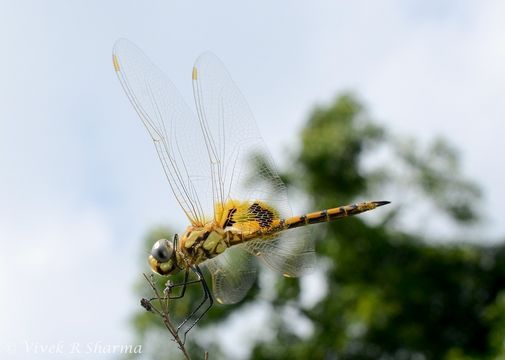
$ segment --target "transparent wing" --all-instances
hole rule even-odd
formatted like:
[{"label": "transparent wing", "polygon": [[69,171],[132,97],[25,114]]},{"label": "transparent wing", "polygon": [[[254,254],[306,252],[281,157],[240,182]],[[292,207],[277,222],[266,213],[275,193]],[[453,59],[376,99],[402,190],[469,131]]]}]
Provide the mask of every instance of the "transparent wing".
[{"label": "transparent wing", "polygon": [[[193,88],[197,113],[203,132],[211,163],[211,172],[213,187],[213,199],[215,212],[219,214],[220,206],[231,199],[263,201],[273,207],[283,216],[289,216],[291,212],[287,199],[286,188],[276,172],[270,155],[257,127],[253,116],[247,103],[226,69],[220,60],[213,53],[206,52],[198,58],[193,69]],[[266,162],[269,168],[275,170],[268,172],[263,172],[256,164],[259,160]]]},{"label": "transparent wing", "polygon": [[313,270],[315,261],[314,242],[310,228],[304,227],[303,228],[291,229],[278,234],[272,239],[263,239],[253,240],[243,244],[244,248],[250,253],[259,257],[271,268],[281,273],[287,277],[297,277],[308,273]]},{"label": "transparent wing", "polygon": [[256,262],[253,256],[249,253],[240,245],[230,248],[215,258],[207,260],[203,264],[209,271],[212,277],[213,287],[213,292],[216,299],[223,304],[231,304],[236,303],[243,299],[253,284],[256,278]]},{"label": "transparent wing", "polygon": [[198,119],[188,107],[175,87],[162,71],[155,66],[137,46],[127,40],[121,39],[115,45],[113,51],[114,66],[119,79],[127,95],[153,140],[165,173],[175,197],[192,223],[197,226],[202,225],[206,222],[204,211],[212,211],[211,207],[204,207],[212,201],[211,195],[212,189],[209,162],[204,140]]},{"label": "transparent wing", "polygon": [[[214,220],[217,213],[222,215],[226,201],[236,199],[258,205],[260,211],[269,210],[262,203],[275,210],[276,216],[287,217],[291,215],[285,186],[278,175],[266,146],[260,135],[248,105],[220,60],[211,53],[205,53],[197,59],[193,72],[193,88],[198,118],[194,116],[173,84],[137,47],[127,40],[120,40],[114,47],[113,61],[118,77],[126,93],[147,129],[153,141],[174,195],[193,225],[202,227],[209,219],[205,217],[205,210],[214,209]],[[309,266],[312,258],[307,255],[313,248],[310,235],[306,237],[303,230],[288,232],[275,238],[258,240],[244,246],[235,246],[205,263],[211,272],[216,296],[222,303],[232,303],[241,300],[254,282],[256,271],[253,254],[260,256],[269,266],[289,276],[296,276]],[[247,221],[252,225],[258,220],[258,216],[253,214]]]},{"label": "transparent wing", "polygon": [[[247,226],[255,227],[262,221],[261,216],[268,215],[269,207],[274,210],[275,217],[285,218],[292,215],[287,196],[286,187],[280,178],[266,145],[260,134],[248,104],[223,64],[214,54],[208,52],[201,55],[195,63],[193,71],[193,88],[197,112],[210,158],[213,189],[213,199],[216,221],[222,214],[223,204],[231,200],[246,201],[257,207],[242,219],[242,229],[247,230]],[[242,246],[250,253],[258,256],[269,266],[287,276],[298,276],[310,269],[314,260],[314,245],[308,228],[300,228],[280,234],[273,238],[255,240]],[[214,269],[219,269],[218,273],[229,274],[235,271],[229,267],[230,261],[221,261],[220,257],[227,253],[230,249],[215,259]],[[233,282],[220,281],[219,289],[224,293],[233,291]]]}]

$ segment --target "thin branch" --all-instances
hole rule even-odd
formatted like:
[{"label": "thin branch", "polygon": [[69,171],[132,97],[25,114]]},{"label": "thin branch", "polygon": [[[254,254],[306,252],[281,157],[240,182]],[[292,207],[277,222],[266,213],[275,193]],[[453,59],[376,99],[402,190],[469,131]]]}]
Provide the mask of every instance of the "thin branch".
[{"label": "thin branch", "polygon": [[[150,300],[146,299],[145,298],[141,299],[141,305],[148,311],[155,313],[161,317],[165,326],[169,331],[173,338],[173,342],[174,340],[183,354],[186,360],[191,360],[191,359],[186,349],[177,332],[176,327],[171,323],[168,308],[170,287],[166,287],[162,296],[154,284],[153,276],[149,276],[144,273],[143,275],[150,286],[154,294],[154,298]],[[154,306],[151,301],[155,299],[158,300],[159,305],[159,309]]]}]

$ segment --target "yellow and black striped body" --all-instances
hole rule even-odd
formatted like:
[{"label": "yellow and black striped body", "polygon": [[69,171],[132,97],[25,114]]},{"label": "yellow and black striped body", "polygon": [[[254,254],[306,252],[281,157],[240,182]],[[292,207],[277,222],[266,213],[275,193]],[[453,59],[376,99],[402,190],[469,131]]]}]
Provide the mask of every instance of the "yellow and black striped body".
[{"label": "yellow and black striped body", "polygon": [[342,206],[310,213],[304,215],[292,217],[285,219],[275,219],[269,229],[261,229],[257,231],[249,233],[244,233],[242,237],[242,241],[246,241],[281,231],[296,228],[302,226],[319,223],[332,221],[344,217],[356,215],[376,208],[389,203],[386,201],[368,201],[370,202],[365,202]]},{"label": "yellow and black striped body", "polygon": [[375,201],[365,202],[343,206],[283,219],[279,218],[278,212],[267,204],[259,201],[253,202],[247,202],[231,200],[224,204],[218,204],[215,212],[216,216],[215,220],[210,222],[203,227],[189,226],[179,241],[178,256],[178,264],[195,265],[220,254],[225,251],[228,247],[256,239],[263,239],[267,240],[282,231],[312,224],[332,221],[343,217],[355,215],[371,210],[388,203]]}]

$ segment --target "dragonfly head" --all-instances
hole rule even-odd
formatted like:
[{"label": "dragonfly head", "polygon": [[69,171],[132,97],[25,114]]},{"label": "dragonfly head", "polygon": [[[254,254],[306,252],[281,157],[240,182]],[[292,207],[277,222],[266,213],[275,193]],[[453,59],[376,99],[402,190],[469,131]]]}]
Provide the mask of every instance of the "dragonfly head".
[{"label": "dragonfly head", "polygon": [[172,242],[166,239],[161,239],[155,242],[153,246],[150,254],[148,259],[151,269],[155,272],[161,275],[169,275],[177,273],[180,269],[178,265],[176,253],[177,246],[176,245],[178,236],[176,234]]}]

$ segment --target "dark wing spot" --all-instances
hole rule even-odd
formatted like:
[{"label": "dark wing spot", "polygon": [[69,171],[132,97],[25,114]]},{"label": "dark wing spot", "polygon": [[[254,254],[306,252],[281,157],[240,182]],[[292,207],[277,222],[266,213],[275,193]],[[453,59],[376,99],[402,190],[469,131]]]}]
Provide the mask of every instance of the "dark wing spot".
[{"label": "dark wing spot", "polygon": [[231,226],[237,222],[233,220],[233,215],[236,213],[237,209],[235,208],[233,208],[228,211],[228,212],[226,220],[223,227],[225,228]]},{"label": "dark wing spot", "polygon": [[274,215],[272,211],[263,207],[257,203],[253,203],[248,209],[248,213],[253,216],[254,219],[259,222],[261,228],[262,227],[270,227],[273,221],[274,217]]}]

